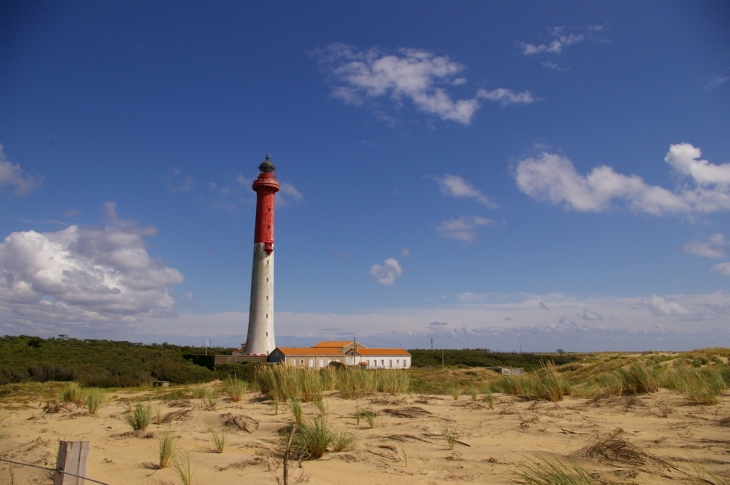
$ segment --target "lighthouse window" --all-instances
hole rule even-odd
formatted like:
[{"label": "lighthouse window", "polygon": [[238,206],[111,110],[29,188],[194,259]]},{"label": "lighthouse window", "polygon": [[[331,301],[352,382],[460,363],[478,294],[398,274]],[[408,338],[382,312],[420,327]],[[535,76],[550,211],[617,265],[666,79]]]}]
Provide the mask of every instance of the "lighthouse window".
[{"label": "lighthouse window", "polygon": [[268,314],[266,314],[266,318],[268,318]]},{"label": "lighthouse window", "polygon": [[272,226],[268,225],[268,229],[271,229],[271,227]]},{"label": "lighthouse window", "polygon": [[266,336],[267,338],[269,334],[267,333],[269,332],[266,332]]},{"label": "lighthouse window", "polygon": [[269,282],[269,278],[268,277],[266,281]]},{"label": "lighthouse window", "polygon": [[266,299],[267,301],[269,298],[267,294]]}]

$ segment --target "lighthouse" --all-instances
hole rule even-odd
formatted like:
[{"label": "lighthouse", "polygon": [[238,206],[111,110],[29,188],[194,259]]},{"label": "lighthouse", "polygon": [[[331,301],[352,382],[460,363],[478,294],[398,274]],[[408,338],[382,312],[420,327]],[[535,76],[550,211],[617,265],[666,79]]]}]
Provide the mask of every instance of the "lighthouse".
[{"label": "lighthouse", "polygon": [[257,193],[252,274],[249,319],[247,341],[243,351],[244,355],[255,356],[267,356],[276,348],[274,330],[274,217],[275,195],[280,187],[274,175],[275,167],[268,154],[263,162],[259,166],[259,176],[253,183],[252,188]]}]

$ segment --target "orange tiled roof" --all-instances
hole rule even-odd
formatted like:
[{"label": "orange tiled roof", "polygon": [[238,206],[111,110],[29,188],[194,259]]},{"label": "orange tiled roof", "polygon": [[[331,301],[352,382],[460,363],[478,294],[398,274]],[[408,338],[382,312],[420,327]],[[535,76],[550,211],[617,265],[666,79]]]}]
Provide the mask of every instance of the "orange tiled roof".
[{"label": "orange tiled roof", "polygon": [[[326,341],[320,342],[312,346],[312,348],[328,347],[330,348],[341,347],[345,347],[353,343],[352,339],[347,341]],[[358,348],[366,348],[366,347],[358,343]]]},{"label": "orange tiled roof", "polygon": [[344,355],[341,349],[342,348],[332,347],[304,348],[293,348],[277,347],[278,350],[282,352],[286,356],[320,356],[318,355],[327,356],[340,356]]},{"label": "orange tiled roof", "polygon": [[361,348],[357,350],[358,354],[362,356],[372,356],[379,355],[386,356],[390,355],[397,356],[408,356],[412,355],[403,349],[397,348],[373,348],[371,349]]}]

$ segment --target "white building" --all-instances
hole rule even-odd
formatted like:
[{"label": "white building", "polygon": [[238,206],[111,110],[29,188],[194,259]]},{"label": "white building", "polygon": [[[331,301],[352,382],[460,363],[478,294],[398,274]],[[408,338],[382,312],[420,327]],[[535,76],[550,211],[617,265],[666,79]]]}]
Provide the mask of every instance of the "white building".
[{"label": "white building", "polygon": [[268,362],[279,362],[286,365],[319,369],[326,367],[333,362],[337,362],[341,364],[350,366],[357,365],[370,369],[406,369],[411,367],[411,355],[403,349],[393,348],[368,348],[353,341],[325,341],[308,348],[286,347],[278,347],[269,355]]}]

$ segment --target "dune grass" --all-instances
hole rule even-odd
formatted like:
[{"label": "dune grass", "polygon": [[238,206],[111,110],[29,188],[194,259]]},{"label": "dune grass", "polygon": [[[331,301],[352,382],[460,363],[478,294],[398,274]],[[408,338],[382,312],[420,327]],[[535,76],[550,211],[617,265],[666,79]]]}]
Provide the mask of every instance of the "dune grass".
[{"label": "dune grass", "polygon": [[517,472],[517,477],[513,480],[515,484],[528,485],[598,485],[602,483],[593,477],[578,463],[572,459],[553,454],[547,454],[528,459],[527,463],[521,465]]},{"label": "dune grass", "polygon": [[85,395],[85,399],[87,407],[88,412],[92,415],[96,415],[98,411],[103,405],[106,401],[106,391],[97,388],[94,388],[86,390]]},{"label": "dune grass", "polygon": [[344,451],[351,448],[354,442],[354,436],[346,432],[339,432],[335,431],[327,420],[325,416],[319,416],[312,419],[307,419],[303,420],[296,430],[292,443],[293,454],[301,459],[320,459],[328,450],[337,451]]},{"label": "dune grass", "polygon": [[159,448],[159,461],[158,466],[160,469],[167,468],[172,457],[174,456],[179,438],[176,434],[173,428],[167,428],[162,433],[160,437]]},{"label": "dune grass", "polygon": [[728,386],[724,379],[720,370],[713,368],[696,368],[685,365],[680,365],[673,368],[666,372],[663,379],[663,385],[668,388],[680,392],[685,393],[691,400],[700,404],[718,404],[719,400],[718,396],[722,394],[726,391]]},{"label": "dune grass", "polygon": [[0,440],[4,439],[5,438],[9,435],[9,415],[5,414],[0,414]]},{"label": "dune grass", "polygon": [[234,402],[240,402],[248,391],[249,385],[247,381],[241,380],[234,376],[228,376],[224,382],[224,391],[230,398]]},{"label": "dune grass", "polygon": [[213,426],[209,426],[209,430],[214,446],[216,453],[223,453],[226,443],[227,437],[227,433],[225,429],[218,429]]},{"label": "dune grass", "polygon": [[302,422],[302,415],[303,411],[302,406],[302,402],[297,398],[293,397],[289,399],[289,406],[293,416],[294,423],[300,426]]},{"label": "dune grass", "polygon": [[183,485],[191,485],[194,472],[190,460],[190,455],[189,450],[185,450],[185,452],[179,451],[173,454],[171,461],[173,470],[180,480]]},{"label": "dune grass", "polygon": [[145,431],[151,422],[151,417],[152,411],[149,401],[146,405],[136,404],[133,410],[125,415],[125,421],[136,431]]},{"label": "dune grass", "polygon": [[260,367],[257,371],[255,379],[262,392],[271,398],[286,401],[294,397],[304,402],[314,402],[321,401],[325,391],[334,390],[340,390],[340,396],[347,399],[355,398],[380,392],[396,395],[408,392],[410,388],[410,376],[402,370],[371,370],[354,367],[315,369],[278,365]]},{"label": "dune grass", "polygon": [[71,403],[81,406],[85,403],[84,394],[81,385],[75,382],[71,382],[64,387],[61,391],[59,395],[59,401]]}]

